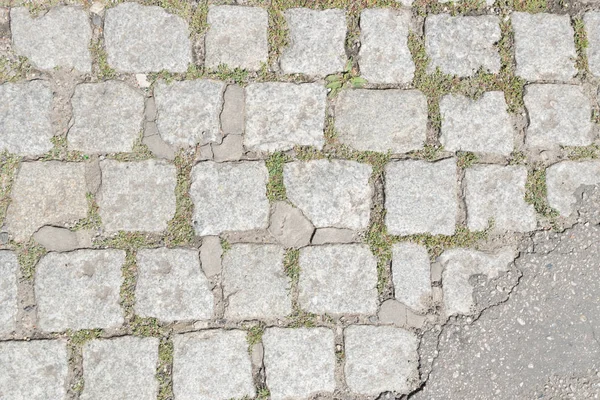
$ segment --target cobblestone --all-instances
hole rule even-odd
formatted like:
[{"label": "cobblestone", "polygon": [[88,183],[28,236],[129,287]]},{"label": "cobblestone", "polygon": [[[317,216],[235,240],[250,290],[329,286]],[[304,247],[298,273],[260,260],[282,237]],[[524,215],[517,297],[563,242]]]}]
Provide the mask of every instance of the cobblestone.
[{"label": "cobblestone", "polygon": [[587,55],[590,72],[597,77],[600,77],[600,12],[596,11],[590,11],[585,14],[583,19],[587,35],[588,44],[586,56]]},{"label": "cobblestone", "polygon": [[578,199],[576,195],[577,189],[584,185],[596,185],[600,184],[600,164],[596,161],[583,161],[579,162],[571,161],[564,161],[548,167],[546,171],[547,197],[549,205],[556,210],[563,216],[567,217],[571,215],[575,212],[575,205]]},{"label": "cobblestone", "polygon": [[202,239],[202,244],[200,250],[200,256],[201,266],[206,276],[210,278],[221,273],[221,260],[223,252],[219,237],[215,236],[207,236]]},{"label": "cobblestone", "polygon": [[[14,252],[4,250],[0,252],[0,335],[10,333],[17,328],[18,299],[17,284],[17,274],[19,270],[19,266],[16,254]],[[0,388],[3,386],[0,382]]]},{"label": "cobblestone", "polygon": [[44,226],[36,231],[33,236],[33,239],[47,250],[61,252],[88,247],[92,247],[92,234],[90,230],[81,230],[73,231],[69,229],[50,226]]},{"label": "cobblestone", "polygon": [[392,270],[395,298],[415,311],[423,313],[427,310],[432,303],[432,296],[430,262],[429,257],[426,247],[412,243],[397,243],[392,248]]},{"label": "cobblestone", "polygon": [[226,135],[230,134],[237,135],[242,135],[244,131],[245,99],[245,89],[237,85],[228,85],[223,96],[224,102],[223,109],[220,116],[221,127],[224,134]]},{"label": "cobblestone", "polygon": [[313,235],[315,229],[311,222],[305,217],[300,210],[283,201],[274,203],[270,219],[269,231],[285,248],[298,248],[303,247],[309,244]]}]

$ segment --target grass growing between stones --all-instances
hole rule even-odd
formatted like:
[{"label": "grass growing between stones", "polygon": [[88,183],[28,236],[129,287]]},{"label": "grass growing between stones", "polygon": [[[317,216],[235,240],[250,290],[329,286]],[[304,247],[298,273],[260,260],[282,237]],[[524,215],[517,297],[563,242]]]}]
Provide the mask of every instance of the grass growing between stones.
[{"label": "grass growing between stones", "polygon": [[16,82],[20,80],[26,79],[29,72],[33,69],[31,65],[28,61],[26,57],[20,56],[17,57],[13,60],[3,56],[4,57],[0,57],[0,83],[11,82]]},{"label": "grass growing between stones", "polygon": [[158,351],[158,363],[156,373],[156,378],[159,384],[159,388],[157,400],[166,400],[173,399],[172,373],[174,346],[172,341],[167,338],[161,338]]},{"label": "grass growing between stones", "polygon": [[32,281],[34,277],[36,265],[43,256],[47,253],[46,249],[30,239],[28,242],[24,243],[15,244],[15,249],[20,267],[22,278],[26,281]]},{"label": "grass growing between stones", "polygon": [[310,328],[315,327],[317,322],[318,317],[315,313],[310,313],[300,309],[298,305],[295,305],[291,314],[287,319],[289,328]]},{"label": "grass growing between stones", "polygon": [[73,162],[79,162],[87,160],[91,157],[79,151],[68,150],[68,145],[66,136],[54,136],[50,138],[50,140],[54,147],[41,157],[41,161],[50,161],[55,160]]},{"label": "grass growing between stones", "polygon": [[[99,338],[103,333],[102,329],[86,329],[77,331],[69,330],[66,331],[68,351],[70,363],[73,363],[79,366],[82,361],[82,353],[84,345],[91,340]],[[82,372],[80,368],[75,367],[75,375],[74,379],[75,383],[70,386],[70,390],[78,399],[81,394],[85,386],[85,383]]]},{"label": "grass growing between stones", "polygon": [[376,205],[371,212],[371,222],[365,236],[366,243],[377,260],[377,290],[381,296],[390,283],[389,278],[389,264],[392,258],[392,246],[394,242],[394,238],[388,234],[387,227],[385,224],[385,211],[382,205]]},{"label": "grass growing between stones", "polygon": [[589,68],[588,63],[587,54],[586,50],[588,46],[588,41],[584,23],[582,18],[576,18],[572,20],[572,24],[575,34],[575,45],[577,54],[576,67],[579,71],[585,73],[589,72]]},{"label": "grass growing between stones", "polygon": [[285,163],[291,160],[284,152],[275,152],[269,156],[266,161],[266,166],[269,174],[269,178],[267,184],[267,198],[272,202],[287,200],[286,190],[283,179],[283,169]]},{"label": "grass growing between stones", "polygon": [[526,186],[525,201],[533,206],[538,214],[549,219],[552,225],[555,225],[555,220],[559,215],[557,211],[550,207],[547,201],[546,168],[543,165],[539,164],[533,166],[533,168],[528,172]]},{"label": "grass growing between stones", "polygon": [[325,77],[327,83],[326,88],[330,90],[327,96],[335,97],[343,88],[361,88],[367,83],[366,79],[359,76],[359,72],[357,68],[353,66],[353,62],[351,58],[347,63],[343,72],[336,74],[332,74]]},{"label": "grass growing between stones", "polygon": [[457,166],[462,169],[465,169],[470,167],[479,160],[478,159],[478,158],[474,153],[470,152],[458,152],[457,155]]},{"label": "grass growing between stones", "polygon": [[177,171],[177,178],[175,191],[176,201],[176,210],[173,218],[168,224],[165,240],[167,246],[177,246],[189,244],[193,241],[195,234],[192,224],[193,204],[189,194],[189,190],[191,185],[191,170],[193,166],[195,155],[186,155],[181,151],[176,157],[174,161]]},{"label": "grass growing between stones", "polygon": [[0,227],[4,224],[8,207],[11,201],[11,197],[10,196],[12,187],[21,158],[16,155],[11,154],[6,151],[0,154]]},{"label": "grass growing between stones", "polygon": [[588,146],[568,146],[563,148],[566,152],[567,157],[571,160],[578,161],[576,160],[591,159],[597,159],[600,155],[600,145],[596,144],[593,144]]},{"label": "grass growing between stones", "polygon": [[132,320],[134,317],[135,293],[135,288],[137,281],[136,250],[127,250],[126,255],[125,262],[122,268],[122,274],[123,280],[120,289],[120,304],[124,311],[126,320]]},{"label": "grass growing between stones", "polygon": [[251,353],[253,346],[261,342],[265,329],[265,324],[260,324],[250,327],[247,331],[248,352]]},{"label": "grass growing between stones", "polygon": [[458,15],[462,15],[478,11],[481,11],[485,9],[486,5],[485,1],[481,0],[468,0],[444,3],[440,3],[436,0],[416,0],[412,6],[418,15],[423,17],[429,14],[449,13],[454,16]]},{"label": "grass growing between stones", "polygon": [[208,27],[207,21],[208,3],[206,0],[202,0],[195,2],[183,0],[139,0],[142,5],[157,6],[164,8],[169,12],[179,16],[188,22],[192,38],[192,39],[196,39],[204,33]]},{"label": "grass growing between stones", "polygon": [[86,193],[86,197],[88,205],[88,212],[86,218],[80,220],[73,226],[72,230],[78,230],[99,228],[101,225],[101,218],[99,214],[99,207],[96,201],[94,193]]},{"label": "grass growing between stones", "polygon": [[485,240],[488,236],[490,231],[493,227],[493,221],[490,221],[487,228],[482,231],[471,231],[463,225],[457,225],[454,235],[442,235],[422,234],[410,235],[396,238],[397,241],[408,241],[423,245],[427,248],[429,254],[432,262],[443,253],[443,251],[454,248],[467,248],[475,246],[480,241]]},{"label": "grass growing between stones", "polygon": [[516,11],[532,13],[539,13],[544,12],[548,10],[548,5],[547,0],[509,0],[509,6]]},{"label": "grass growing between stones", "polygon": [[143,131],[141,131],[138,137],[134,143],[131,152],[114,153],[107,155],[107,158],[122,162],[139,161],[147,160],[153,158],[153,155],[148,146],[143,143]]},{"label": "grass growing between stones", "polygon": [[222,250],[222,256],[231,249],[231,245],[229,241],[228,240],[224,238],[220,238],[220,242]]},{"label": "grass growing between stones", "polygon": [[297,285],[299,278],[300,271],[299,260],[299,249],[288,249],[285,253],[283,263],[285,273],[289,278],[292,285],[293,286]]},{"label": "grass growing between stones", "polygon": [[95,73],[96,77],[100,80],[105,80],[114,79],[117,75],[115,70],[109,66],[107,59],[107,54],[102,40],[98,39],[91,44],[89,49],[92,59],[97,62]]}]

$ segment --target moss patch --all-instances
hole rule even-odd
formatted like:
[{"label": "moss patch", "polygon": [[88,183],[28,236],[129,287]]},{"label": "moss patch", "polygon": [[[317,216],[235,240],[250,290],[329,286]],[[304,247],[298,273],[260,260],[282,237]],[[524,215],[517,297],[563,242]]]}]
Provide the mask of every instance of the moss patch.
[{"label": "moss patch", "polygon": [[290,316],[288,316],[288,327],[293,328],[300,328],[304,327],[308,328],[315,327],[317,320],[318,316],[315,314],[307,312],[302,310],[296,306]]},{"label": "moss patch", "polygon": [[300,271],[299,260],[299,249],[288,249],[285,253],[283,263],[284,271],[291,281],[292,285],[297,285],[299,278]]},{"label": "moss patch", "polygon": [[101,227],[101,218],[99,214],[99,207],[97,204],[94,194],[87,192],[86,196],[88,204],[88,212],[86,218],[80,220],[73,226],[72,230],[93,229]]},{"label": "moss patch", "polygon": [[394,238],[388,234],[387,227],[385,224],[385,211],[381,205],[376,205],[371,212],[371,222],[365,236],[365,241],[373,254],[377,259],[377,275],[378,279],[377,286],[378,292],[381,296],[389,284],[389,264],[392,258],[392,246],[394,242]]},{"label": "moss patch", "polygon": [[460,168],[465,169],[470,167],[479,160],[478,159],[478,158],[474,153],[470,152],[458,152],[457,155],[457,166]]},{"label": "moss patch", "polygon": [[115,70],[109,66],[107,59],[107,54],[102,40],[96,40],[91,44],[89,49],[91,54],[92,59],[96,61],[95,69],[94,73],[99,80],[107,80],[114,79],[117,75]]},{"label": "moss patch", "polygon": [[598,158],[600,154],[600,145],[596,144],[594,144],[587,146],[582,146],[564,147],[567,157],[571,160],[594,159]]},{"label": "moss patch", "polygon": [[11,82],[16,82],[20,80],[26,79],[27,75],[30,73],[33,68],[29,62],[26,57],[19,56],[12,59],[5,57],[0,57],[0,83]]},{"label": "moss patch", "polygon": [[253,346],[261,342],[265,330],[265,326],[262,324],[260,324],[250,327],[247,331],[248,352],[251,353]]}]

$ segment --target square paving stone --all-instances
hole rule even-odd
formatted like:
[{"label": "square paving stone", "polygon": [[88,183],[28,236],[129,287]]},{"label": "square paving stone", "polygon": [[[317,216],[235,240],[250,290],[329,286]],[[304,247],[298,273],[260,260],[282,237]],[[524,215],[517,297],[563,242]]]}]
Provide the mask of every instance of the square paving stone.
[{"label": "square paving stone", "polygon": [[12,333],[16,328],[18,308],[18,302],[17,275],[20,268],[16,254],[12,251],[0,250],[0,335]]},{"label": "square paving stone", "polygon": [[58,332],[68,329],[76,330],[101,328],[106,329],[119,327],[124,323],[123,312],[120,306],[120,288],[122,281],[121,269],[125,260],[125,251],[112,250],[78,250],[66,253],[49,253],[43,257],[36,266],[35,287],[39,325],[44,332]]},{"label": "square paving stone", "polygon": [[596,161],[583,161],[579,162],[573,161],[563,161],[546,168],[547,197],[549,205],[556,210],[563,216],[567,217],[571,215],[575,212],[575,205],[578,200],[576,193],[577,189],[584,185],[596,185],[600,184],[600,162]]},{"label": "square paving stone", "polygon": [[270,390],[272,400],[297,399],[306,399],[319,392],[333,392],[335,388],[334,370],[335,366],[335,357],[334,336],[332,331],[324,328],[300,328],[296,329],[268,328],[263,335],[264,359],[267,386]]},{"label": "square paving stone", "polygon": [[175,192],[176,180],[176,167],[163,161],[152,160],[133,162],[121,162],[113,160],[105,160],[100,162],[100,168],[102,172],[102,184],[97,197],[97,201],[102,222],[107,232],[126,231],[137,231],[160,232],[166,229],[168,222],[174,217],[176,206]]},{"label": "square paving stone", "polygon": [[289,201],[301,210],[308,219],[318,228],[326,227],[345,228],[358,230],[367,228],[370,216],[371,198],[373,190],[369,180],[372,170],[371,165],[345,160],[335,160],[331,161],[323,159],[304,162],[298,161],[285,164],[283,170],[284,183]]},{"label": "square paving stone", "polygon": [[500,69],[500,58],[496,44],[501,39],[501,33],[498,16],[460,16],[454,17],[447,14],[429,14],[425,22],[425,48],[430,60],[428,68],[432,73],[438,66],[443,73],[464,77],[472,76],[481,68],[492,73],[497,73]]},{"label": "square paving stone", "polygon": [[340,142],[360,151],[371,151],[401,153],[421,149],[426,139],[427,119],[427,99],[420,91],[391,89],[385,90],[359,90],[344,90],[339,94],[335,107],[335,128]]},{"label": "square paving stone", "polygon": [[321,84],[313,83],[300,84],[279,82],[250,84],[246,88],[246,122],[244,140],[244,145],[250,150],[273,151],[292,149],[296,145],[311,146],[321,149],[324,144],[324,135],[325,113],[327,91]]},{"label": "square paving stone", "polygon": [[267,228],[270,208],[266,193],[266,186],[268,179],[268,172],[263,162],[222,163],[202,162],[193,167],[191,174],[192,181],[190,191],[190,196],[194,204],[193,222],[197,234],[201,236],[208,235],[216,235],[228,231],[242,231]]},{"label": "square paving stone", "polygon": [[590,72],[597,77],[600,77],[600,11],[590,11],[585,14],[583,19],[587,35],[588,45],[587,50],[587,55]]},{"label": "square paving stone", "polygon": [[408,160],[389,163],[385,169],[385,193],[386,223],[390,234],[399,235],[405,235],[425,233],[451,235],[455,232],[455,228],[458,209],[457,190],[457,171],[455,159],[448,159],[432,163],[419,160]]},{"label": "square paving stone", "polygon": [[392,270],[395,298],[416,312],[425,312],[431,305],[432,294],[431,281],[431,268],[429,256],[425,246],[407,242],[394,244],[392,247]]},{"label": "square paving stone", "polygon": [[377,277],[377,260],[366,245],[358,244],[343,244],[308,247],[301,249],[299,258],[300,272],[298,287],[299,292],[298,301],[301,308],[306,311],[319,314],[375,314],[378,306]]},{"label": "square paving stone", "polygon": [[268,17],[267,11],[259,7],[252,7],[224,5],[220,6],[209,6],[207,20],[209,27],[205,37],[205,66],[214,69],[223,64],[231,68],[238,68],[256,71],[260,69],[263,63],[267,63],[268,55],[268,43],[267,39]]},{"label": "square paving stone", "polygon": [[304,8],[287,9],[284,13],[289,31],[289,46],[283,50],[280,61],[281,70],[287,74],[300,73],[310,75],[324,76],[344,70],[347,60],[345,49],[346,30],[347,28],[345,10],[339,9],[315,10]]},{"label": "square paving stone", "polygon": [[189,37],[189,28],[187,22],[179,16],[169,13],[159,6],[145,6],[131,2],[127,2],[108,9],[105,14],[104,29],[104,35],[108,64],[118,71],[135,73],[154,72],[165,70],[172,72],[185,72],[192,61],[191,44]]},{"label": "square paving stone", "polygon": [[201,268],[198,250],[158,248],[160,249],[142,249],[137,252],[138,279],[135,290],[136,303],[135,308],[136,314],[142,317],[151,317],[168,322],[186,320],[200,320],[213,318],[214,298],[208,281]]},{"label": "square paving stone", "polygon": [[81,400],[116,399],[155,400],[158,394],[158,382],[155,377],[158,360],[158,352],[159,340],[155,338],[121,337],[121,338],[93,340],[83,345],[83,376],[85,384],[81,396]]},{"label": "square paving stone", "polygon": [[202,332],[174,335],[173,378],[173,390],[175,398],[179,400],[206,400],[254,397],[255,391],[252,375],[252,369],[246,337],[246,332],[237,330],[211,330]]}]

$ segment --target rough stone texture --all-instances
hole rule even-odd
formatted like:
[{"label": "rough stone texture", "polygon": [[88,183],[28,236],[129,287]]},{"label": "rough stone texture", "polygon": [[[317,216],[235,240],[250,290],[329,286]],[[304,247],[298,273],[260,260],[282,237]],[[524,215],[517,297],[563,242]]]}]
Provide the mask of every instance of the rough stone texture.
[{"label": "rough stone texture", "polygon": [[116,399],[127,399],[152,400],[156,399],[158,392],[158,382],[155,378],[158,354],[159,339],[150,337],[143,338],[133,337],[122,337],[107,340],[103,339],[87,342],[83,347],[83,377],[85,382],[84,389],[81,395],[81,400]]},{"label": "rough stone texture", "polygon": [[168,222],[175,215],[176,201],[175,197],[176,175],[176,167],[162,161],[152,160],[133,162],[122,162],[111,160],[105,160],[100,162],[102,173],[102,185],[97,197],[97,201],[101,218],[106,231],[112,232],[121,230],[128,231],[140,231],[159,232],[165,230]]},{"label": "rough stone texture", "polygon": [[326,97],[327,93],[323,85],[316,83],[301,84],[277,82],[250,84],[246,88],[246,122],[244,140],[245,146],[252,150],[272,151],[292,149],[296,145],[312,146],[321,149],[324,144],[324,132]]},{"label": "rough stone texture", "polygon": [[219,236],[207,236],[202,239],[202,244],[200,250],[200,254],[201,266],[206,276],[210,278],[221,273],[221,259],[223,252]]},{"label": "rough stone texture", "polygon": [[37,155],[45,153],[51,149],[53,145],[50,140],[53,135],[53,129],[51,124],[50,113],[52,109],[52,102],[53,94],[48,84],[42,81],[30,81],[25,83],[5,83],[0,86],[0,132],[0,151],[5,151],[22,155]]},{"label": "rough stone texture", "polygon": [[5,226],[6,230],[11,233],[16,241],[25,241],[40,227],[44,225],[58,225],[79,220],[87,216],[88,206],[86,196],[85,167],[83,163],[39,162],[26,162],[21,165],[13,185],[11,195],[12,200],[8,208]]},{"label": "rough stone texture", "polygon": [[367,9],[362,12],[360,17],[361,45],[358,59],[360,68],[361,76],[371,83],[411,83],[414,75],[415,67],[408,45],[408,36],[411,23],[411,13],[407,10],[382,9]]},{"label": "rough stone texture", "polygon": [[236,85],[228,85],[223,96],[224,100],[223,109],[220,116],[221,129],[225,135],[233,134],[235,135],[239,135],[243,134],[244,130],[245,102],[245,90],[243,87]]},{"label": "rough stone texture", "polygon": [[401,394],[405,394],[416,388],[419,376],[418,370],[419,358],[417,351],[419,340],[415,334],[400,328],[385,326],[376,326],[354,325],[345,329],[344,333],[345,341],[345,369],[346,381],[351,391],[362,394],[376,396],[383,392],[392,391]]},{"label": "rough stone texture", "polygon": [[487,153],[508,156],[514,150],[515,129],[507,111],[507,107],[504,97],[504,93],[499,91],[485,93],[481,98],[474,100],[462,95],[448,95],[443,97],[440,102],[440,110],[442,121],[440,141],[446,151],[466,151]]},{"label": "rough stone texture", "polygon": [[430,260],[426,247],[412,243],[407,242],[394,244],[392,248],[392,270],[395,298],[412,309],[418,312],[425,312],[430,307],[432,295],[431,282]]},{"label": "rough stone texture", "polygon": [[347,229],[329,228],[320,228],[315,231],[311,241],[313,245],[329,244],[338,243],[351,243],[357,241],[355,231]]},{"label": "rough stone texture", "polygon": [[119,72],[157,72],[163,70],[174,72],[185,72],[192,59],[191,47],[188,24],[179,16],[166,12],[163,8],[155,6],[145,6],[130,2],[126,2],[109,9],[105,12],[104,35],[108,64]]},{"label": "rough stone texture", "polygon": [[177,400],[206,400],[240,398],[245,396],[254,397],[255,391],[252,376],[252,370],[250,357],[248,353],[248,344],[246,340],[246,332],[235,330],[212,330],[202,332],[179,335],[174,335],[173,393]]},{"label": "rough stone texture", "polygon": [[333,392],[335,388],[334,370],[335,364],[333,331],[323,328],[302,328],[294,329],[268,328],[263,335],[264,355],[264,362],[267,385],[270,390],[272,400],[276,400],[308,398],[313,394],[320,392]]},{"label": "rough stone texture", "polygon": [[550,206],[556,210],[563,216],[567,217],[571,215],[575,212],[575,206],[578,199],[576,195],[577,189],[583,185],[600,185],[600,163],[596,161],[584,161],[580,162],[570,161],[564,161],[553,165],[546,169],[547,199]]},{"label": "rough stone texture", "polygon": [[[160,136],[154,122],[147,122],[145,125],[145,132],[142,141],[143,144],[146,145],[155,157],[170,160],[174,160],[176,156],[175,149],[164,141]],[[147,135],[151,130],[151,134]]]},{"label": "rough stone texture", "polygon": [[158,248],[160,249],[142,249],[137,252],[138,279],[135,290],[136,303],[135,308],[136,314],[142,317],[150,317],[169,322],[185,320],[196,320],[209,319],[213,317],[214,298],[208,281],[201,268],[198,250]]},{"label": "rough stone texture", "polygon": [[[10,333],[16,329],[18,307],[17,292],[17,274],[20,268],[16,254],[12,251],[2,250],[0,253],[0,335]],[[2,388],[1,377],[0,372],[0,393],[2,393],[1,386]]]},{"label": "rough stone texture", "polygon": [[543,13],[533,14],[516,12],[511,14],[511,22],[515,37],[514,43],[516,62],[516,75],[530,81],[551,80],[570,80],[576,74],[575,61],[577,57],[574,42],[574,34],[569,15],[555,15]]},{"label": "rough stone texture", "polygon": [[339,141],[357,150],[364,151],[368,150],[382,152],[403,153],[415,150],[421,149],[426,138],[427,122],[427,99],[422,93],[416,90],[367,90],[359,89],[357,90],[345,90],[340,93],[335,108],[335,127]]},{"label": "rough stone texture", "polygon": [[461,16],[453,17],[448,14],[429,14],[425,22],[425,45],[427,54],[430,59],[429,68],[432,73],[438,67],[445,73],[465,77],[474,75],[480,68],[493,73],[500,72],[500,58],[496,44],[501,38],[501,33],[498,16]]},{"label": "rough stone texture", "polygon": [[235,244],[223,256],[223,271],[222,275],[223,287],[223,294],[227,301],[225,313],[225,318],[234,319],[249,319],[282,317],[291,313],[291,299],[289,293],[290,282],[284,271],[283,262],[284,252],[282,247],[274,245]]},{"label": "rough stone texture", "polygon": [[243,142],[243,137],[240,135],[231,134],[224,137],[221,144],[217,145],[213,144],[212,146],[214,161],[217,162],[235,161],[241,159],[244,153]]},{"label": "rough stone texture", "polygon": [[584,93],[581,86],[556,84],[532,84],[525,87],[524,100],[529,119],[529,125],[526,130],[526,145],[532,147],[546,148],[558,145],[567,146],[583,146],[591,144],[594,138],[593,127],[591,120],[591,107],[590,100]]},{"label": "rough stone texture", "polygon": [[217,235],[226,231],[241,231],[257,229],[264,229],[268,227],[269,204],[266,194],[266,185],[268,178],[268,172],[263,162],[247,162],[236,164],[227,163],[221,164],[210,162],[203,162],[196,165],[192,170],[191,176],[192,180],[190,191],[191,198],[195,205],[193,219],[195,230],[198,235]]},{"label": "rough stone texture", "polygon": [[0,8],[0,38],[3,39],[10,39],[11,34],[10,31],[10,9],[8,8]]},{"label": "rough stone texture", "polygon": [[92,63],[89,48],[92,32],[87,14],[82,8],[74,7],[59,6],[51,8],[45,15],[38,18],[32,18],[26,7],[11,8],[10,19],[10,27],[12,31],[13,49],[16,53],[25,56],[36,66],[41,69],[52,69],[56,67],[73,68],[81,72],[91,72]]},{"label": "rough stone texture", "polygon": [[283,72],[287,74],[300,73],[308,75],[324,76],[344,70],[347,59],[345,51],[345,44],[347,24],[345,10],[339,9],[313,10],[306,8],[294,8],[284,11],[285,17],[289,31],[289,46],[283,50],[280,61],[280,66]]},{"label": "rough stone texture", "polygon": [[267,10],[259,7],[251,7],[222,5],[223,6],[209,6],[208,21],[209,28],[205,37],[205,47],[206,51],[205,64],[208,68],[216,68],[223,63],[230,68],[238,68],[256,71],[260,69],[262,63],[266,63],[268,58],[268,44],[267,39],[268,17]]},{"label": "rough stone texture", "polygon": [[68,229],[51,226],[44,226],[34,233],[33,239],[47,250],[60,252],[89,247],[92,247],[92,232],[89,230],[82,230],[72,231]]},{"label": "rough stone texture", "polygon": [[81,84],[77,86],[71,102],[73,111],[73,124],[68,133],[69,149],[92,153],[131,152],[135,141],[139,137],[143,119],[144,109],[144,97],[141,92],[120,81],[108,81],[99,83]]},{"label": "rough stone texture", "polygon": [[274,203],[271,215],[269,228],[269,232],[286,248],[298,248],[306,246],[309,244],[315,228],[309,220],[303,215],[301,211],[288,203],[283,201]]},{"label": "rough stone texture", "polygon": [[590,72],[597,77],[600,77],[600,12],[596,11],[590,11],[585,14],[583,19],[587,35],[588,44],[587,51],[588,64]]},{"label": "rough stone texture", "polygon": [[38,341],[18,341],[0,342],[0,365],[4,366],[0,370],[0,392],[3,398],[13,400],[32,400],[65,399],[67,394],[67,376],[68,372],[66,340],[40,340]]},{"label": "rough stone texture", "polygon": [[123,312],[120,306],[120,288],[122,281],[121,269],[125,259],[125,252],[121,250],[78,250],[67,253],[49,253],[43,257],[36,266],[35,289],[39,327],[45,332],[56,332],[68,329],[116,328],[124,323]]},{"label": "rough stone texture", "polygon": [[316,228],[327,227],[346,228],[355,230],[364,229],[368,226],[370,213],[372,190],[369,180],[372,169],[369,165],[351,161],[341,160],[329,161],[324,159],[305,162],[299,161],[284,164],[284,183],[286,188],[287,196],[291,203],[298,207]]},{"label": "rough stone texture", "polygon": [[160,81],[155,90],[155,99],[158,113],[156,122],[160,135],[164,141],[174,146],[185,147],[212,142],[220,142],[222,137],[220,130],[220,115],[223,105],[223,94],[225,90],[225,83],[211,80],[201,80],[182,81],[166,84]]},{"label": "rough stone texture", "polygon": [[355,314],[375,314],[378,306],[377,277],[377,261],[366,245],[360,244],[350,244],[346,245],[332,245],[309,247],[300,250],[299,263],[301,271],[298,286],[299,293],[298,301],[302,309],[316,314],[342,314],[346,313]]},{"label": "rough stone texture", "polygon": [[455,232],[455,227],[458,209],[457,192],[457,172],[455,159],[448,159],[433,163],[419,160],[408,160],[389,163],[385,169],[386,184],[385,191],[386,224],[390,234],[403,235],[425,233],[451,235]]}]

